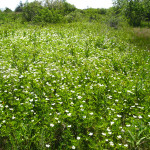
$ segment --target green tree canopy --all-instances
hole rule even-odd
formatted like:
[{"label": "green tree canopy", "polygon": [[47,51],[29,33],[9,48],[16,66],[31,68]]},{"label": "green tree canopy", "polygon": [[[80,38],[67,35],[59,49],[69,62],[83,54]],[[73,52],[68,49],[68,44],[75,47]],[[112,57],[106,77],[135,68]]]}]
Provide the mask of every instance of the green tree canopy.
[{"label": "green tree canopy", "polygon": [[6,13],[11,13],[12,11],[10,8],[6,7],[4,11]]},{"label": "green tree canopy", "polygon": [[21,0],[20,3],[17,7],[16,6],[15,12],[22,12],[23,10],[23,4]]}]

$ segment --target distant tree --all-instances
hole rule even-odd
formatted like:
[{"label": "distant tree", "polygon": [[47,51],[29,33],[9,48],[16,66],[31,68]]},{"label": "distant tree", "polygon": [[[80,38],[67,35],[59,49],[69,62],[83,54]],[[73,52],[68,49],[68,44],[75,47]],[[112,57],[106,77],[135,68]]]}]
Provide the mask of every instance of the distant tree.
[{"label": "distant tree", "polygon": [[12,11],[10,8],[6,7],[4,11],[6,13],[11,13]]},{"label": "distant tree", "polygon": [[141,21],[142,21],[144,15],[144,11],[142,3],[141,4],[140,0],[131,0],[128,2],[128,6],[127,4],[125,15],[126,15],[128,20],[129,20],[130,25],[135,26],[139,26],[141,25]]},{"label": "distant tree", "polygon": [[75,6],[70,4],[71,3],[66,2],[66,0],[44,0],[43,5],[44,3],[44,7],[48,8],[49,10],[53,11],[53,14],[57,14],[55,13],[59,14],[59,18],[61,16],[69,15],[68,14],[76,10],[76,7]]},{"label": "distant tree", "polygon": [[101,9],[97,9],[98,14],[106,14],[107,13],[107,9],[103,8],[99,8]]},{"label": "distant tree", "polygon": [[53,16],[52,11],[47,8],[44,8],[39,10],[38,15],[37,14],[34,18],[34,22],[47,22],[51,23],[53,20]]},{"label": "distant tree", "polygon": [[114,6],[116,10],[116,13],[123,13],[126,17],[127,18],[130,25],[135,26],[140,26],[144,15],[144,9],[142,1],[143,2],[142,0],[114,0]]},{"label": "distant tree", "polygon": [[83,17],[82,19],[83,15],[82,12],[81,12],[77,10],[74,11],[65,16],[66,21],[69,23],[74,22],[83,21]]},{"label": "distant tree", "polygon": [[44,5],[44,6],[50,8],[48,9],[53,9],[60,8],[62,4],[62,0],[45,0]]},{"label": "distant tree", "polygon": [[149,21],[150,23],[150,0],[143,0],[143,4],[144,8],[145,16],[146,21]]},{"label": "distant tree", "polygon": [[28,3],[28,2],[24,4],[23,11],[23,19],[27,21],[32,21],[36,18],[35,17],[39,15],[41,10],[43,7],[41,4],[41,2],[37,1],[33,1],[35,2]]},{"label": "distant tree", "polygon": [[22,12],[23,10],[23,4],[21,0],[20,3],[17,7],[16,6],[15,12]]},{"label": "distant tree", "polygon": [[75,11],[76,9],[76,7],[75,6],[71,4],[66,2],[67,1],[63,1],[63,7],[64,13],[65,15]]}]

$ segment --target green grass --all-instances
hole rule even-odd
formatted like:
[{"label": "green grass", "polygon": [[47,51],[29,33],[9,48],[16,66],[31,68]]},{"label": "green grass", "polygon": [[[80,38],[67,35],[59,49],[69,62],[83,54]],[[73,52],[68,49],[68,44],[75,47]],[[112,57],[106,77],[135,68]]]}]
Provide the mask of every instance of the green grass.
[{"label": "green grass", "polygon": [[109,28],[107,26],[97,23],[71,23],[73,24],[50,25],[45,27],[33,26],[15,29],[11,28],[7,29],[1,29],[0,34],[0,129],[0,149],[5,150],[44,150],[48,149],[53,150],[63,150],[76,149],[81,150],[122,149],[137,149],[148,150],[150,143],[150,93],[150,80],[149,71],[150,67],[149,52],[130,43],[132,37],[129,31],[124,29],[117,30]]}]

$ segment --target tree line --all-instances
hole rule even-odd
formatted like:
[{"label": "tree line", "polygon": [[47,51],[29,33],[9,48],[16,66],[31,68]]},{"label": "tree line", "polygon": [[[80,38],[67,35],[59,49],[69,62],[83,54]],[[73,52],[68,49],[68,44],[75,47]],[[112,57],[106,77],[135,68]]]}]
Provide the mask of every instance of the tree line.
[{"label": "tree line", "polygon": [[[29,2],[24,3],[24,5],[21,1],[20,3],[16,8],[14,12],[19,14],[20,13],[22,17],[22,21],[24,22],[45,23],[51,23],[68,22],[81,21],[85,20],[92,21],[98,21],[102,19],[102,15],[110,21],[110,25],[112,26],[116,26],[118,25],[120,20],[120,16],[125,18],[129,24],[129,25],[134,26],[141,26],[142,21],[146,22],[150,22],[150,0],[113,0],[113,7],[112,7],[108,9],[100,8],[102,9],[95,9],[91,8],[80,10],[82,9],[78,9],[73,5],[69,3],[64,0],[47,0],[39,1],[35,0],[35,1],[29,3]],[[8,8],[6,8],[3,13],[8,13],[6,14],[13,12]],[[1,16],[0,19],[2,18]]]},{"label": "tree line", "polygon": [[115,12],[125,16],[127,19],[128,23],[132,26],[141,26],[142,21],[146,21],[150,22],[150,0],[115,0],[113,1],[114,3],[114,8]]}]

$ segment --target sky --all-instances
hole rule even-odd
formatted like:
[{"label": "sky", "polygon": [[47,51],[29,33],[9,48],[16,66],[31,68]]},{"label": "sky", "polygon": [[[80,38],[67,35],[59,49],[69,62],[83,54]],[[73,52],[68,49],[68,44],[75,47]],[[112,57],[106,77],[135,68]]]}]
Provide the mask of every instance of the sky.
[{"label": "sky", "polygon": [[[82,9],[89,8],[108,8],[112,6],[112,0],[66,0],[67,2],[76,6],[76,8]],[[0,0],[0,9],[2,9],[3,7],[3,9],[7,7],[11,9],[11,10],[15,10],[15,9],[18,5],[20,2],[20,0]],[[27,0],[21,0],[23,4],[24,3],[27,1]],[[33,0],[28,0],[29,3],[30,2],[35,1]]]}]

